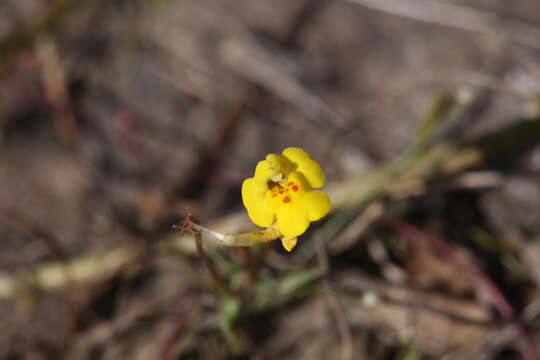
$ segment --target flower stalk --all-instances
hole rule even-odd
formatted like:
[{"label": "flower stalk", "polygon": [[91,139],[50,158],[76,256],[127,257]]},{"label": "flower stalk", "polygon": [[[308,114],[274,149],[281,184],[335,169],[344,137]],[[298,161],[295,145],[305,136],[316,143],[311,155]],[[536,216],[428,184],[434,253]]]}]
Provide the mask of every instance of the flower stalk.
[{"label": "flower stalk", "polygon": [[[202,233],[206,233],[221,241],[225,246],[234,247],[250,247],[260,243],[268,242],[283,237],[275,223],[262,231],[243,233],[222,233],[207,228],[201,225],[195,220],[190,213],[188,216],[172,227],[183,232],[187,231],[192,233],[195,239],[197,252],[208,271],[215,282],[222,290],[230,294],[234,294],[234,292],[219,272],[211,258],[205,252],[202,242]],[[296,242],[296,239],[289,239],[287,240]]]},{"label": "flower stalk", "polygon": [[283,237],[275,223],[263,230],[255,232],[241,233],[221,233],[207,228],[191,221],[187,219],[187,222],[194,231],[199,232],[203,232],[211,235],[222,242],[224,245],[233,247],[237,246],[250,247],[260,243],[262,243],[278,239]]}]

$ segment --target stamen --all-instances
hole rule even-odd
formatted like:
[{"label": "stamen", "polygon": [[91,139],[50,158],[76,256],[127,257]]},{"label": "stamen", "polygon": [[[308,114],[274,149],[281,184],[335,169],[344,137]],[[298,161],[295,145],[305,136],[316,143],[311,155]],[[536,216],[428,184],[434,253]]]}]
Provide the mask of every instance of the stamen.
[{"label": "stamen", "polygon": [[281,181],[282,179],[283,181],[283,175],[284,174],[280,173],[276,175],[271,178],[272,181],[277,183]]}]

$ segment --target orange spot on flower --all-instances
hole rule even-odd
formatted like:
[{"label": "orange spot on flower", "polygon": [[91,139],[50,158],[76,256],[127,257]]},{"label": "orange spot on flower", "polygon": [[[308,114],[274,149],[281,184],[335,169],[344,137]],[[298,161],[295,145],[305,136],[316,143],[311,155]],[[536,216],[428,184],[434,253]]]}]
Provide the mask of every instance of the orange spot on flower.
[{"label": "orange spot on flower", "polygon": [[287,196],[286,195],[283,199],[284,204],[285,203],[289,203],[290,202],[290,198]]},{"label": "orange spot on flower", "polygon": [[276,197],[277,195],[278,194],[274,193],[270,196],[272,197]]},{"label": "orange spot on flower", "polygon": [[293,182],[289,182],[288,185],[289,186],[294,185],[294,183]]},{"label": "orange spot on flower", "polygon": [[294,185],[292,188],[293,191],[298,191],[298,186]]},{"label": "orange spot on flower", "polygon": [[279,190],[279,194],[283,194],[284,191],[283,190]]}]

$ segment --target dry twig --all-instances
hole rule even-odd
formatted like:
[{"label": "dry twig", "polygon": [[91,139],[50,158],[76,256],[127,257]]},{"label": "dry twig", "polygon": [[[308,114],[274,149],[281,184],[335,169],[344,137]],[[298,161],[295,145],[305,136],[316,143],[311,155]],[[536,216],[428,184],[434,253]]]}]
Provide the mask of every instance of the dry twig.
[{"label": "dry twig", "polygon": [[536,49],[540,49],[540,27],[507,17],[493,11],[481,10],[461,5],[453,4],[448,2],[429,0],[344,0],[379,11],[420,21],[437,24],[501,38]]}]

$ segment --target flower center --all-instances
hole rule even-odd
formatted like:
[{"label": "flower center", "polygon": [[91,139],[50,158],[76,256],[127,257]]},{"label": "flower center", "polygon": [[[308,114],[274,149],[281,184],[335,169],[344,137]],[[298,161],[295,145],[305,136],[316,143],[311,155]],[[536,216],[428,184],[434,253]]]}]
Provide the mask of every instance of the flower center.
[{"label": "flower center", "polygon": [[273,203],[281,203],[286,204],[291,203],[292,199],[291,194],[292,193],[299,191],[299,186],[295,182],[290,180],[281,173],[271,178],[268,182],[268,187],[267,196],[269,196]]}]

